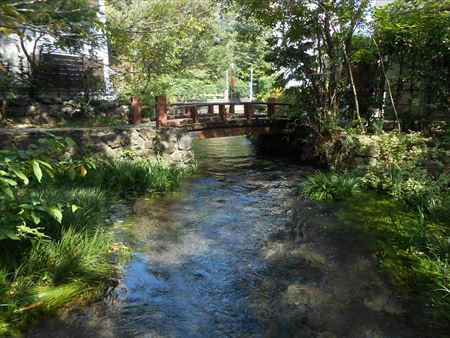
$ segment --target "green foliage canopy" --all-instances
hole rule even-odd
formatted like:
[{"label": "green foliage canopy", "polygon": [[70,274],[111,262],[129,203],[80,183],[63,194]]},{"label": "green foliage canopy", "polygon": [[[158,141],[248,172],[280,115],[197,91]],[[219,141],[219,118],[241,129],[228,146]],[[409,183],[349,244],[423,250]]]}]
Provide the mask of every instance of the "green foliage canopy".
[{"label": "green foliage canopy", "polygon": [[335,114],[339,111],[341,100],[349,82],[348,70],[351,65],[352,42],[353,36],[364,21],[365,15],[370,3],[365,0],[342,0],[326,1],[322,0],[312,1],[307,0],[297,1],[280,0],[276,1],[243,0],[239,1],[246,10],[251,12],[265,25],[273,29],[274,33],[271,39],[271,60],[277,70],[283,72],[286,81],[296,80],[309,89],[316,106],[321,108],[325,114]]},{"label": "green foliage canopy", "polygon": [[425,1],[397,0],[391,4],[376,10],[374,25],[375,38],[379,45],[383,55],[388,57],[390,65],[398,65],[398,73],[393,79],[393,89],[397,100],[407,92],[411,106],[424,106],[427,112],[436,111],[446,111],[449,85],[450,35],[450,0],[429,0]]},{"label": "green foliage canopy", "polygon": [[208,0],[190,0],[150,1],[137,0],[132,2],[117,2],[108,6],[107,13],[113,58],[112,62],[115,73],[114,80],[117,91],[124,96],[135,95],[153,96],[160,93],[187,98],[185,94],[190,94],[196,99],[201,99],[200,95],[223,93],[225,82],[225,72],[233,63],[236,67],[237,86],[241,94],[247,91],[247,83],[249,79],[251,65],[255,70],[255,78],[269,80],[264,76],[270,65],[263,60],[267,47],[265,40],[268,31],[251,19],[238,22],[237,7],[226,3]]}]

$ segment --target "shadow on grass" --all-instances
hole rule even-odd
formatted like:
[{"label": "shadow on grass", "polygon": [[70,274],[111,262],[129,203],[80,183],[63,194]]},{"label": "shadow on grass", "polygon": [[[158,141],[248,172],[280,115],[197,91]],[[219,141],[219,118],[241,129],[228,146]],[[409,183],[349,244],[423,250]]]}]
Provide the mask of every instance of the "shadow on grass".
[{"label": "shadow on grass", "polygon": [[450,229],[443,224],[433,223],[424,218],[420,213],[413,212],[401,202],[382,195],[371,193],[362,193],[338,204],[337,216],[346,226],[350,234],[359,238],[369,240],[380,265],[387,273],[391,282],[403,291],[417,293],[419,298],[433,309],[433,315],[444,325],[450,325],[450,278],[449,259],[450,245],[449,241]]}]

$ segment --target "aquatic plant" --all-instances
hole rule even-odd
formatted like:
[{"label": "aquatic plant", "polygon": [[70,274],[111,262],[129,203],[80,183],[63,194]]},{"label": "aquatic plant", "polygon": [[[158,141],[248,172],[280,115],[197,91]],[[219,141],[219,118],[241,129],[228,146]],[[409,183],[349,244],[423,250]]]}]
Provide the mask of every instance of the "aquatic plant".
[{"label": "aquatic plant", "polygon": [[326,172],[316,171],[313,175],[309,176],[305,181],[300,183],[300,187],[303,195],[319,201],[323,200],[342,199],[351,195],[359,191],[360,185],[360,179],[352,173],[348,171],[337,172],[337,171]]}]

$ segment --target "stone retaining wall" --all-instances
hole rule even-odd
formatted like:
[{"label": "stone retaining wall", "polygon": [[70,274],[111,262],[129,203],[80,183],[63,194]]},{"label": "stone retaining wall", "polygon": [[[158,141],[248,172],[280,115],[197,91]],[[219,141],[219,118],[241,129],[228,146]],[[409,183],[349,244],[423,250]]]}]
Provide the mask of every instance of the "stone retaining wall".
[{"label": "stone retaining wall", "polygon": [[351,161],[352,166],[356,167],[364,165],[368,165],[375,166],[378,162],[380,158],[380,146],[372,142],[364,136],[356,136],[355,140],[352,163]]},{"label": "stone retaining wall", "polygon": [[78,150],[82,153],[100,153],[112,158],[125,150],[130,149],[140,154],[151,158],[155,158],[159,157],[168,163],[179,163],[190,165],[194,163],[194,154],[192,148],[192,139],[189,133],[185,131],[172,129],[168,128],[164,129],[157,129],[150,127],[134,127],[124,126],[122,127],[80,128],[58,128],[0,129],[0,147],[26,148],[29,144],[36,144],[40,138],[49,138],[50,134],[63,137],[69,136],[78,144]]},{"label": "stone retaining wall", "polygon": [[120,105],[113,101],[94,101],[88,104],[83,104],[77,100],[69,100],[65,101],[59,98],[50,98],[38,100],[24,98],[10,103],[6,116],[7,118],[12,120],[15,124],[30,125],[46,125],[53,126],[57,125],[58,121],[65,120],[71,121],[81,119],[91,118],[95,116],[106,116],[127,122],[130,116],[130,105]]}]

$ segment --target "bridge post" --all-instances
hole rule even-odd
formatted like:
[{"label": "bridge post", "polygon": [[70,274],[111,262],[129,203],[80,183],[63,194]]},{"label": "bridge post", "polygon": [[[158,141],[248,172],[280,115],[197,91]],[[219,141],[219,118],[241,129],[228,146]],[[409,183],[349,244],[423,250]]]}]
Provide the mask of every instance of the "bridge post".
[{"label": "bridge post", "polygon": [[268,100],[268,112],[267,110],[268,117],[269,117],[273,116],[276,112],[276,104],[275,106],[276,101],[276,97],[269,97]]},{"label": "bridge post", "polygon": [[167,103],[166,96],[164,95],[159,95],[155,97],[156,107],[156,127],[158,128],[161,126],[167,126]]},{"label": "bridge post", "polygon": [[208,114],[213,115],[214,113],[214,106],[212,105],[208,105]]},{"label": "bridge post", "polygon": [[135,125],[140,125],[142,121],[141,108],[141,98],[138,96],[132,96],[131,99],[131,107],[132,119],[132,123]]},{"label": "bridge post", "polygon": [[226,111],[225,106],[224,104],[220,104],[219,107],[219,116],[222,121],[226,121],[227,119],[227,115]]},{"label": "bridge post", "polygon": [[200,121],[199,122],[199,117],[197,107],[193,106],[195,107],[190,107],[190,115],[193,121],[193,123],[199,123]]},{"label": "bridge post", "polygon": [[235,113],[235,106],[234,104],[230,104],[229,107],[229,113],[230,115],[234,115]]},{"label": "bridge post", "polygon": [[254,112],[254,105],[250,102],[245,102],[244,105],[244,114],[247,119],[247,120],[251,120],[253,116]]}]

